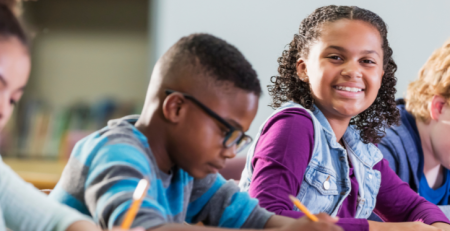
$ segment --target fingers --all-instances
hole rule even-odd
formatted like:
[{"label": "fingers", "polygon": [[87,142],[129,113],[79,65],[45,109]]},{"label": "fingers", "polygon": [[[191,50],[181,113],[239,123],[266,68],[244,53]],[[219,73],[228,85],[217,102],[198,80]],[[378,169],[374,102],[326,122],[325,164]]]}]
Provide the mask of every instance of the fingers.
[{"label": "fingers", "polygon": [[129,231],[144,231],[146,230],[142,227],[136,227],[138,228],[134,228]]},{"label": "fingers", "polygon": [[124,230],[118,227],[116,227],[110,230],[111,231],[144,231],[146,230],[142,227],[139,227],[133,228],[129,230]]},{"label": "fingers", "polygon": [[334,223],[338,222],[339,218],[337,217],[332,217],[325,213],[320,213],[316,215],[320,221],[322,221]]},{"label": "fingers", "polygon": [[321,221],[317,222],[314,222],[316,223],[312,224],[314,229],[311,230],[324,231],[342,231],[344,230],[340,227],[336,225],[329,222]]},{"label": "fingers", "polygon": [[339,219],[333,218],[332,219],[329,215],[322,213],[317,215],[319,219],[319,221],[317,222],[313,222],[312,220],[305,216],[288,225],[283,229],[281,230],[293,230],[324,231],[343,231],[343,229],[335,224],[334,223]]}]

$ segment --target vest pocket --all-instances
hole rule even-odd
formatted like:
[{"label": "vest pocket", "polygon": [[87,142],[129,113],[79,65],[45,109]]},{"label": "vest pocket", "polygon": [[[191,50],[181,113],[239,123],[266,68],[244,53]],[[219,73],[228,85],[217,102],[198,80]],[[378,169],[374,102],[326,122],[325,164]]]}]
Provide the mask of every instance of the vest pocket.
[{"label": "vest pocket", "polygon": [[331,213],[335,206],[334,205],[339,193],[336,181],[336,176],[332,174],[327,170],[317,166],[312,167],[308,166],[304,177],[304,181],[301,186],[300,192],[298,196],[299,198],[312,213],[316,213],[325,212],[329,214]]},{"label": "vest pocket", "polygon": [[315,188],[323,195],[336,195],[338,194],[338,190],[336,182],[336,177],[329,173],[323,169],[319,168],[309,168],[306,173],[305,175],[305,179],[309,184]]}]

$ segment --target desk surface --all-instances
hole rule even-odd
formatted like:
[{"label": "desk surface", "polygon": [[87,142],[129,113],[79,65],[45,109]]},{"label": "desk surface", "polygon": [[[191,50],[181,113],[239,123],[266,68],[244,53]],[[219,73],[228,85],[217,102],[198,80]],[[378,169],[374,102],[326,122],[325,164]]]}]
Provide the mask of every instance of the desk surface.
[{"label": "desk surface", "polygon": [[32,184],[39,189],[53,189],[61,176],[61,174],[66,164],[66,161],[43,160],[23,159],[7,158],[3,158],[3,161],[8,165],[22,178],[26,181]]}]

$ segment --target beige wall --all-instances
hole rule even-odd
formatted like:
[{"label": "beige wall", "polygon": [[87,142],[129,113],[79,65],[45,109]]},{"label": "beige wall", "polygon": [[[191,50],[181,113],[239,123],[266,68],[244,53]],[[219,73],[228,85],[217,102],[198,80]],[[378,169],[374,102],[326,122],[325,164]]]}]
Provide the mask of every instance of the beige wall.
[{"label": "beige wall", "polygon": [[115,0],[46,0],[25,2],[24,16],[29,25],[29,29],[32,33],[32,59],[33,67],[26,93],[25,98],[33,98],[42,99],[51,106],[67,106],[77,101],[82,101],[90,103],[105,97],[111,97],[120,101],[131,101],[140,102],[144,100],[146,88],[149,78],[149,38],[148,34],[149,0],[135,0],[131,1]]},{"label": "beige wall", "polygon": [[95,101],[103,97],[110,96],[123,100],[143,100],[148,82],[148,59],[147,38],[145,33],[133,32],[122,33],[106,32],[87,32],[60,31],[44,34],[35,40],[33,63],[33,93],[44,100],[55,106],[62,106],[78,100],[89,102]]}]

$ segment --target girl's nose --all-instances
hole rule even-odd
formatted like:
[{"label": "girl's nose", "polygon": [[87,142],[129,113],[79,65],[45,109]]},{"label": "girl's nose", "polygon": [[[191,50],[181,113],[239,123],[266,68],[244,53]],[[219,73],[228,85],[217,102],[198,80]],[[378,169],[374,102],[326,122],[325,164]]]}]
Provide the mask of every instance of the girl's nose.
[{"label": "girl's nose", "polygon": [[353,61],[348,61],[341,72],[341,75],[346,77],[353,78],[360,78],[362,77],[362,73],[361,71],[359,62]]}]

